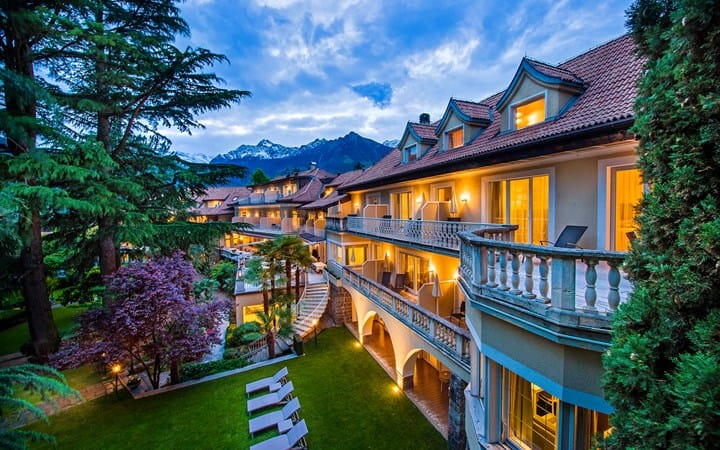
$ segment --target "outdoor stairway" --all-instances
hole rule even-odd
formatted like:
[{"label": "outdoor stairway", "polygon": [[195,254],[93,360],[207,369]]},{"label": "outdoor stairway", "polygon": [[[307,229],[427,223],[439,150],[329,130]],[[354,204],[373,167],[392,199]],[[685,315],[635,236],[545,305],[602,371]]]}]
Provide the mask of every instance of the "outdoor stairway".
[{"label": "outdoor stairway", "polygon": [[313,332],[313,321],[319,321],[327,306],[329,292],[327,283],[309,284],[305,290],[302,297],[298,303],[296,320],[293,325],[295,333],[303,340]]}]

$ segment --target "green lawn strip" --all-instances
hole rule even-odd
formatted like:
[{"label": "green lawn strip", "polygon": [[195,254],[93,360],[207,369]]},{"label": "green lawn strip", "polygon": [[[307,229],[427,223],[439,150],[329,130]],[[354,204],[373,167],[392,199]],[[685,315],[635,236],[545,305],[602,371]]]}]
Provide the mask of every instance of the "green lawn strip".
[{"label": "green lawn strip", "polygon": [[59,449],[168,448],[229,449],[245,448],[276,433],[269,431],[250,441],[244,389],[245,383],[274,374],[283,364],[287,366],[301,405],[300,416],[306,420],[309,430],[308,441],[313,450],[332,449],[446,449],[447,442],[402,394],[393,392],[394,383],[364,350],[355,346],[353,337],[343,328],[327,330],[318,335],[318,347],[310,342],[303,357],[183,389],[135,401],[124,393],[119,396],[109,395],[62,412],[51,418],[51,425],[37,424],[32,429],[56,434]]},{"label": "green lawn strip", "polygon": [[[30,339],[29,331],[27,321],[9,328],[0,332],[0,355],[4,355],[17,352],[19,351],[21,345]],[[66,306],[52,309],[56,325],[61,335],[72,329],[74,317],[87,309],[87,306]]]}]

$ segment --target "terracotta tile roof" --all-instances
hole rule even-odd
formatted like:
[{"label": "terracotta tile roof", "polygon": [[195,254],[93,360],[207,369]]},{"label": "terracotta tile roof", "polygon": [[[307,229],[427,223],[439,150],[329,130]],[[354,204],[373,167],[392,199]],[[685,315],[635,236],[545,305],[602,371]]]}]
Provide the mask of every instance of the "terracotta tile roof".
[{"label": "terracotta tile roof", "polygon": [[319,196],[323,189],[323,183],[319,178],[313,177],[312,179],[293,194],[282,197],[277,200],[278,203],[307,203],[316,200]]},{"label": "terracotta tile roof", "polygon": [[527,62],[536,69],[541,72],[552,77],[556,77],[566,81],[582,84],[583,80],[571,71],[561,67],[552,65],[526,57]]},{"label": "terracotta tile roof", "polygon": [[438,121],[428,124],[419,124],[421,123],[408,122],[408,126],[412,127],[415,134],[423,140],[429,140],[436,141],[435,128],[437,127]]},{"label": "terracotta tile roof", "polygon": [[[557,69],[569,74],[575,74],[586,83],[587,88],[572,106],[555,120],[548,121],[519,130],[501,133],[498,114],[486,130],[465,146],[442,152],[439,143],[434,146],[420,159],[401,164],[400,151],[394,149],[350,184],[343,186],[344,191],[354,188],[375,186],[401,179],[407,179],[428,170],[439,171],[445,167],[450,168],[455,164],[473,162],[479,166],[491,164],[483,161],[483,157],[502,155],[507,160],[523,158],[522,154],[514,154],[513,150],[549,141],[570,142],[581,134],[591,132],[598,136],[622,129],[627,130],[633,118],[633,105],[636,93],[636,83],[640,76],[643,62],[636,54],[634,43],[629,35],[625,35],[560,64]],[[504,93],[502,91],[477,103],[495,106]]]},{"label": "terracotta tile roof", "polygon": [[344,172],[339,174],[335,177],[330,182],[326,183],[326,186],[333,187],[337,187],[350,182],[354,180],[363,174],[363,170],[354,170],[352,171]]},{"label": "terracotta tile roof", "polygon": [[[326,197],[316,199],[310,203],[306,204],[301,207],[303,209],[324,209],[337,203],[348,197],[348,196],[344,194],[340,195],[337,190],[345,184],[347,184],[358,178],[363,172],[363,170],[355,170],[353,171],[345,172],[338,175],[330,182],[323,187],[333,187],[337,188]],[[323,192],[319,191],[318,196]]]},{"label": "terracotta tile roof", "polygon": [[217,208],[200,207],[192,208],[189,212],[193,215],[218,216],[218,215],[233,214],[232,203],[236,203],[240,199],[245,198],[252,194],[250,190],[243,186],[229,186],[225,187],[213,187],[206,189],[206,193],[196,198],[198,205],[208,201],[219,200],[223,201]]},{"label": "terracotta tile roof", "polygon": [[477,119],[490,120],[489,110],[491,107],[491,105],[487,103],[464,101],[466,100],[452,99],[452,100],[461,112],[472,119]]},{"label": "terracotta tile roof", "polygon": [[347,194],[339,194],[337,190],[334,191],[326,197],[321,198],[305,205],[301,206],[301,209],[324,209],[334,205],[344,200],[350,196]]},{"label": "terracotta tile roof", "polygon": [[274,184],[283,180],[288,180],[302,178],[307,178],[316,177],[324,179],[325,178],[331,178],[335,175],[321,168],[312,168],[307,170],[301,171],[287,175],[283,175],[274,177],[268,183],[264,183],[261,185]]}]

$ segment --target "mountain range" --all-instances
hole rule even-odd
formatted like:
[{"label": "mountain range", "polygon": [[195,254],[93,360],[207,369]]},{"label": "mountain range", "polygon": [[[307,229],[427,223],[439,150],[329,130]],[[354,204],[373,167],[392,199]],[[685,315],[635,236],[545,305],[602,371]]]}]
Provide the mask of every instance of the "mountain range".
[{"label": "mountain range", "polygon": [[[395,145],[396,141],[387,141],[382,144],[370,139],[361,136],[353,131],[344,136],[333,140],[316,139],[309,143],[298,147],[288,147],[275,143],[265,138],[256,145],[241,145],[235,149],[208,160],[212,164],[235,164],[248,168],[248,176],[244,179],[236,181],[241,183],[247,181],[249,177],[257,168],[261,168],[269,177],[281,176],[299,170],[305,170],[314,162],[319,167],[331,173],[341,173],[361,167],[366,168],[375,163],[389,152]],[[207,156],[178,154],[180,157],[197,162],[208,162]]]}]

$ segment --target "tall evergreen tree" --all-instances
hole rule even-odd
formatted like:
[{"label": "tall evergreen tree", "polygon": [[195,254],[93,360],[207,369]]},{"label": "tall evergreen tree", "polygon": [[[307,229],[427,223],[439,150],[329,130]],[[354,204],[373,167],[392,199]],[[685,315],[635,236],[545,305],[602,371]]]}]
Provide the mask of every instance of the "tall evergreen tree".
[{"label": "tall evergreen tree", "polygon": [[612,344],[604,359],[605,370],[604,387],[608,399],[615,409],[612,419],[614,430],[609,442],[613,448],[715,448],[719,439],[720,379],[720,198],[720,39],[720,9],[714,1],[692,0],[639,0],[628,10],[628,24],[642,54],[646,59],[646,73],[639,85],[634,130],[640,140],[639,164],[649,189],[641,203],[638,220],[640,232],[626,264],[634,284],[634,292],[614,320]]},{"label": "tall evergreen tree", "polygon": [[18,238],[14,239],[3,238],[4,243],[19,244],[20,279],[28,317],[28,323],[35,354],[42,359],[58,347],[59,337],[53,320],[46,281],[42,239],[42,213],[58,199],[63,198],[63,193],[49,188],[40,178],[73,175],[66,170],[56,167],[53,160],[37,143],[39,135],[46,143],[59,133],[47,121],[53,117],[48,113],[52,104],[51,97],[34,72],[39,61],[46,61],[56,56],[57,48],[71,48],[75,42],[74,25],[68,18],[79,11],[80,2],[72,1],[66,2],[13,0],[0,2],[0,50],[2,54],[0,77],[2,85],[2,103],[0,107],[0,132],[6,137],[8,154],[0,159],[0,173],[3,201],[6,206],[3,222],[12,226],[11,231]]},{"label": "tall evergreen tree", "polygon": [[[129,200],[135,208],[120,207],[92,218],[98,230],[93,236],[97,243],[101,274],[106,277],[116,271],[119,260],[119,243],[124,240],[132,242],[147,238],[147,228],[134,227],[154,222],[153,211],[170,216],[183,207],[189,196],[199,194],[198,186],[225,182],[230,174],[208,169],[201,175],[195,172],[192,179],[177,176],[191,173],[198,165],[183,164],[167,152],[169,142],[156,132],[161,125],[188,132],[193,128],[202,126],[196,118],[197,114],[226,107],[246,96],[250,92],[217,87],[222,79],[202,71],[217,63],[226,61],[225,57],[202,48],[181,50],[173,46],[174,36],[188,33],[188,26],[180,16],[174,0],[144,0],[116,1],[94,2],[84,20],[81,34],[84,47],[53,67],[53,73],[68,89],[68,94],[63,96],[74,125],[86,134],[93,134],[120,169],[107,175],[119,179],[117,197]],[[170,211],[157,203],[174,202]],[[237,167],[233,176],[244,176],[244,170]],[[175,188],[174,196],[167,193]],[[132,229],[140,234],[133,236]]]}]

